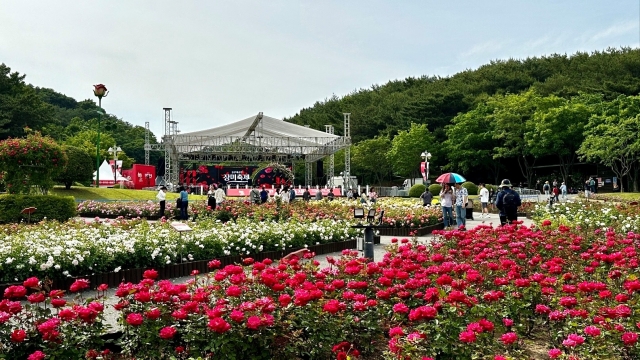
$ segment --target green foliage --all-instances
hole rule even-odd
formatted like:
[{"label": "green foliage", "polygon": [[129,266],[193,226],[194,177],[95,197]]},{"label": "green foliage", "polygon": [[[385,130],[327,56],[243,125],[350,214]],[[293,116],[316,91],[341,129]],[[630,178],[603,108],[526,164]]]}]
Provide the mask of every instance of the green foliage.
[{"label": "green foliage", "polygon": [[442,185],[435,183],[437,184],[432,184],[429,186],[429,190],[432,195],[435,196],[439,196],[440,192],[442,189]]},{"label": "green foliage", "polygon": [[0,140],[10,137],[21,137],[25,136],[24,128],[28,127],[38,130],[46,124],[54,121],[54,114],[53,107],[41,100],[33,88],[24,83],[25,75],[21,75],[16,72],[11,73],[11,69],[4,64],[0,64]]},{"label": "green foliage", "polygon": [[416,198],[420,197],[421,194],[426,190],[426,186],[423,184],[415,184],[410,188],[408,193],[409,195],[409,197]]},{"label": "green foliage", "polygon": [[28,215],[21,214],[22,210],[29,207],[34,207],[37,209],[31,216],[31,221],[36,222],[44,219],[55,220],[62,222],[66,221],[76,215],[76,205],[75,201],[72,197],[68,197],[49,195],[18,195],[6,194],[0,196],[0,223],[17,223],[21,221],[26,221]]},{"label": "green foliage", "polygon": [[386,158],[386,154],[391,145],[391,141],[385,136],[377,136],[376,138],[364,140],[352,147],[351,158],[352,163],[357,165],[352,168],[352,173],[360,174],[363,173],[372,175],[368,182],[366,178],[364,183],[380,183],[390,175],[391,164]]},{"label": "green foliage", "polygon": [[[578,151],[581,157],[589,161],[595,161],[608,166],[621,178],[629,173],[640,157],[640,141],[638,137],[640,130],[640,96],[621,96],[611,102],[604,104],[601,114],[591,116],[585,130],[585,138]],[[621,182],[621,191],[624,191],[623,184]]]},{"label": "green foliage", "polygon": [[9,139],[0,141],[0,169],[4,172],[2,176],[8,192],[14,194],[29,194],[33,187],[38,187],[41,192],[45,194],[53,185],[53,181],[63,170],[67,163],[67,158],[62,148],[51,137],[44,137],[38,132],[29,132],[26,138]]},{"label": "green foliage", "polygon": [[496,194],[499,190],[499,187],[496,185],[489,184],[485,184],[485,186],[490,192],[493,189]]},{"label": "green foliage", "polygon": [[478,186],[472,182],[468,181],[466,182],[464,182],[461,186],[467,189],[469,195],[478,195]]},{"label": "green foliage", "polygon": [[71,187],[71,186],[78,182],[89,182],[92,180],[93,170],[93,158],[85,151],[83,149],[71,146],[64,147],[64,151],[68,159],[67,164],[57,178],[58,181],[63,183],[68,191]]},{"label": "green foliage", "polygon": [[395,136],[391,142],[391,148],[386,155],[387,159],[391,165],[393,170],[398,176],[409,177],[416,172],[421,159],[421,154],[427,145],[433,143],[433,137],[425,124],[420,125],[412,123],[409,130],[405,131],[401,131]]}]

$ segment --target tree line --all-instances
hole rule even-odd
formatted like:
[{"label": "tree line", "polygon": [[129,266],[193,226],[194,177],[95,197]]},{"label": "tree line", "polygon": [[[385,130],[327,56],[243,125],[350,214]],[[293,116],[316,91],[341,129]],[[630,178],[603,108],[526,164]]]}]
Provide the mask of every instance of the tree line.
[{"label": "tree line", "polygon": [[[351,112],[351,132],[352,142],[351,173],[360,175],[365,183],[374,183],[399,177],[417,176],[422,151],[428,150],[433,156],[430,161],[432,175],[440,171],[455,171],[469,174],[479,181],[494,181],[507,176],[533,184],[536,165],[556,165],[561,177],[567,180],[577,162],[599,163],[608,167],[636,191],[638,186],[640,143],[633,138],[639,131],[637,103],[640,92],[640,49],[621,48],[589,53],[579,52],[572,55],[561,54],[523,59],[495,60],[474,70],[466,70],[449,77],[427,76],[390,81],[386,84],[358,90],[342,97],[333,96],[304,109],[286,121],[322,130],[327,123],[333,125],[337,134],[343,134],[343,112]],[[342,153],[336,156],[336,174],[343,170]]]},{"label": "tree line", "polygon": [[[0,140],[25,137],[30,130],[38,131],[43,135],[51,137],[59,144],[80,149],[93,159],[95,165],[99,107],[93,99],[79,101],[50,89],[33,86],[25,82],[26,75],[13,71],[6,64],[0,64]],[[116,145],[124,151],[118,154],[118,160],[123,160],[123,165],[127,167],[134,163],[144,163],[144,152],[145,130],[143,126],[136,126],[108,113],[101,118],[100,138],[102,159],[112,158],[107,149]],[[150,163],[155,164],[162,155],[158,152],[150,152]],[[150,134],[150,143],[157,143],[155,135]],[[91,94],[91,83],[86,93]]]}]

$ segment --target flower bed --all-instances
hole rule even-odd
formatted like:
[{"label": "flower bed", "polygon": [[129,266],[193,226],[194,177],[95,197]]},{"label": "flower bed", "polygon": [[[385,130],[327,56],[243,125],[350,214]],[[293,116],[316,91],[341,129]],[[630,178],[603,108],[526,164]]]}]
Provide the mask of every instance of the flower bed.
[{"label": "flower bed", "polygon": [[269,251],[284,251],[314,245],[350,240],[356,237],[361,231],[350,228],[350,223],[342,220],[321,219],[317,221],[302,222],[292,219],[288,222],[260,221],[245,219],[224,223],[209,219],[190,224],[194,231],[182,235],[173,230],[168,223],[160,222],[151,224],[141,220],[118,220],[99,222],[87,225],[82,220],[61,224],[53,222],[43,223],[37,226],[13,225],[0,227],[0,283],[20,281],[32,276],[55,279],[89,275],[93,273],[106,273],[135,268],[160,267],[175,263],[216,258],[232,255],[249,255]]},{"label": "flower bed", "polygon": [[[116,292],[123,330],[119,343],[125,356],[141,359],[186,359],[190,357],[271,359],[290,358],[322,359],[356,357],[367,359],[527,359],[532,357],[527,341],[535,334],[539,346],[543,346],[549,359],[637,359],[640,355],[637,324],[640,307],[639,253],[640,235],[563,226],[552,227],[548,219],[540,229],[509,226],[494,228],[484,226],[468,231],[442,231],[428,246],[405,240],[391,247],[382,261],[369,263],[350,251],[326,269],[294,258],[278,262],[245,259],[241,265],[228,265],[207,276],[198,276],[186,285],[154,280],[158,274],[150,270],[138,284],[122,283]],[[55,358],[80,358],[85,354],[99,354],[103,345],[96,337],[103,331],[100,303],[58,308],[48,313],[40,312],[41,307],[19,304],[27,294],[26,288],[16,287],[6,291],[0,309],[0,341],[8,346],[3,350],[8,358],[20,358],[38,351]],[[29,303],[53,302],[57,295],[44,293],[31,279]],[[75,283],[72,288],[77,290],[89,284]]]},{"label": "flower bed", "polygon": [[588,229],[604,229],[613,228],[619,231],[640,231],[640,215],[638,206],[623,204],[611,204],[596,202],[569,202],[565,203],[557,203],[550,207],[539,204],[531,215],[533,219],[540,222],[546,219],[550,220],[555,224],[563,224],[567,225],[572,224]]},{"label": "flower bed", "polygon": [[[193,215],[197,215],[197,219],[208,219],[213,218],[225,221],[229,219],[247,218],[259,221],[271,220],[280,221],[294,218],[300,221],[305,221],[323,219],[333,219],[338,220],[353,219],[353,208],[364,206],[358,202],[341,199],[337,199],[333,201],[317,201],[307,202],[299,201],[289,204],[268,203],[259,205],[255,205],[244,201],[228,201],[214,209],[209,209],[204,201],[190,201],[189,212]],[[442,222],[442,216],[439,208],[424,209],[418,202],[395,199],[380,199],[376,204],[364,204],[365,209],[375,208],[379,214],[384,209],[385,214],[382,220],[383,224],[390,227],[405,227],[412,228],[428,226]],[[88,201],[78,204],[78,214],[83,217],[117,218],[121,216],[125,218],[139,218],[158,219],[158,204],[150,202],[118,202],[104,203],[92,201]],[[177,214],[174,205],[167,202],[167,214],[173,216]]]}]

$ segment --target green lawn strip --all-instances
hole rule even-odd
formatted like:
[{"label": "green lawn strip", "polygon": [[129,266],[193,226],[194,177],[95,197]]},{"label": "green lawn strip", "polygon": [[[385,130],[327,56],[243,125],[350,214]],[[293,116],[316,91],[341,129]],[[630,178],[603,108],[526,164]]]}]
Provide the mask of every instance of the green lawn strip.
[{"label": "green lawn strip", "polygon": [[[107,200],[142,201],[155,200],[156,192],[157,191],[124,189],[102,188],[80,187],[73,187],[69,190],[67,190],[63,187],[56,187],[49,192],[52,194],[62,196],[72,196],[77,200]],[[195,195],[190,195],[190,200],[204,200],[207,196]],[[173,200],[177,198],[179,194],[177,193],[167,193],[167,200]]]}]

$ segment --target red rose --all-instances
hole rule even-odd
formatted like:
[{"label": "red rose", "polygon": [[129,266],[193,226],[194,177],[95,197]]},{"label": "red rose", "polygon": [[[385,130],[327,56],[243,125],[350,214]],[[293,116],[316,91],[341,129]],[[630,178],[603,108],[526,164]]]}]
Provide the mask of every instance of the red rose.
[{"label": "red rose", "polygon": [[24,286],[20,285],[14,285],[6,288],[4,293],[4,297],[8,299],[15,298],[21,298],[25,296],[27,292],[27,290]]},{"label": "red rose", "polygon": [[101,98],[107,96],[108,91],[105,85],[101,84],[96,84],[98,85],[94,85],[94,94],[96,97]]},{"label": "red rose", "polygon": [[28,356],[27,360],[44,360],[45,358],[45,354],[41,351],[38,350]]},{"label": "red rose", "polygon": [[158,319],[161,315],[161,311],[157,308],[153,308],[147,311],[146,311],[145,315],[148,319],[153,320]]},{"label": "red rose", "polygon": [[224,333],[230,329],[231,329],[231,325],[228,323],[223,319],[219,317],[218,317],[211,319],[208,324],[208,327],[213,331],[217,333]]},{"label": "red rose", "polygon": [[156,270],[150,269],[152,270],[148,270],[144,271],[143,276],[143,278],[148,279],[155,279],[158,277],[158,273]]},{"label": "red rose", "polygon": [[10,337],[12,342],[17,343],[23,342],[24,341],[26,337],[26,333],[24,330],[20,329],[17,329],[12,332]]},{"label": "red rose", "polygon": [[246,327],[247,325],[247,328],[254,330],[258,329],[261,323],[261,321],[259,317],[257,316],[250,316],[247,320]]},{"label": "red rose", "polygon": [[62,307],[66,305],[66,300],[61,298],[55,298],[51,300],[51,305],[55,308],[57,308]]},{"label": "red rose", "polygon": [[76,292],[81,291],[85,289],[89,288],[89,281],[85,279],[77,279],[70,287],[70,291],[72,292]]},{"label": "red rose", "polygon": [[45,295],[41,292],[37,292],[39,293],[35,293],[28,296],[27,299],[30,303],[39,303],[44,301],[45,299]]},{"label": "red rose", "polygon": [[144,319],[142,315],[138,313],[131,313],[126,317],[126,321],[129,325],[136,326],[137,326],[141,325],[144,321]]},{"label": "red rose", "polygon": [[102,284],[98,286],[97,290],[100,291],[104,291],[108,290],[108,285],[106,284]]},{"label": "red rose", "polygon": [[169,326],[162,328],[159,332],[159,337],[166,340],[171,339],[174,337],[177,332],[177,330],[173,327]]},{"label": "red rose", "polygon": [[37,288],[39,284],[39,281],[37,277],[30,277],[23,282],[23,286],[24,286],[28,288]]}]

